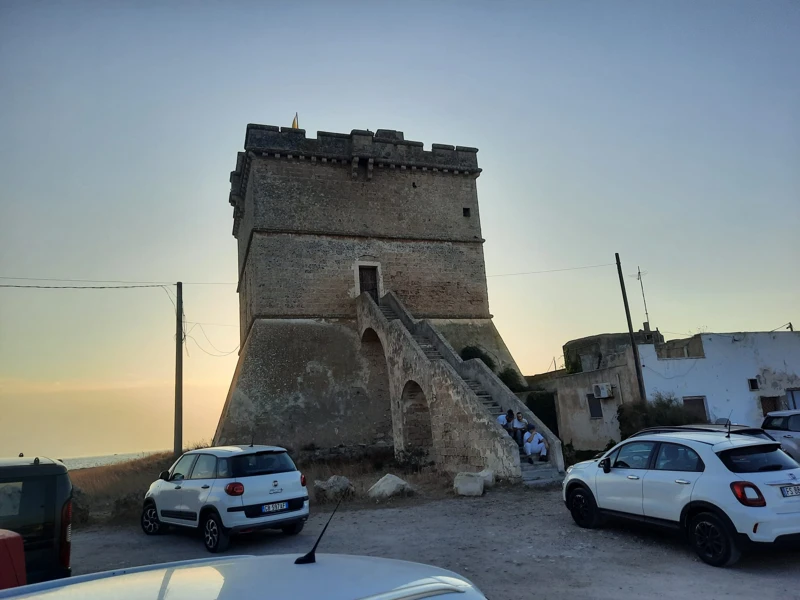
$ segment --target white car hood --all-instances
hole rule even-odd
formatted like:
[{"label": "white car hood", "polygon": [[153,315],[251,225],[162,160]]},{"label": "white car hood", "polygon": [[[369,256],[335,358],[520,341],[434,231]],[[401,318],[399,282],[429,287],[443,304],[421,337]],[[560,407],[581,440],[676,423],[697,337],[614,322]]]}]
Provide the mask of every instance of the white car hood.
[{"label": "white car hood", "polygon": [[194,560],[106,572],[0,591],[0,598],[29,598],[53,600],[301,600],[307,599],[344,600],[370,599],[381,600],[434,597],[439,598],[481,599],[485,597],[467,580],[454,573],[428,565],[395,560],[358,556],[318,554],[316,564],[294,565],[297,555],[283,555]]}]

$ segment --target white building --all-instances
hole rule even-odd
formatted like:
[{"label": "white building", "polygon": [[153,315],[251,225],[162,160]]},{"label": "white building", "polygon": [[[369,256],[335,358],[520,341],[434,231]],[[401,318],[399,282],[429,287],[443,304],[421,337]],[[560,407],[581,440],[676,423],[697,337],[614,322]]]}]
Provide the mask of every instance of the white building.
[{"label": "white building", "polygon": [[759,426],[768,411],[800,407],[800,332],[781,331],[764,333],[700,334],[685,340],[672,340],[661,346],[650,345],[638,345],[647,397],[651,399],[655,393],[672,394],[713,422],[717,419],[728,418],[734,423]]}]

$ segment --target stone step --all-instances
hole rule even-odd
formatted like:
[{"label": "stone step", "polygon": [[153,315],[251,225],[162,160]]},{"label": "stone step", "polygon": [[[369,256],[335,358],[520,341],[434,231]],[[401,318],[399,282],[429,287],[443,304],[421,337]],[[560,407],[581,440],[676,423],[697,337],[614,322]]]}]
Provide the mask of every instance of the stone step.
[{"label": "stone step", "polygon": [[554,469],[553,465],[548,462],[541,463],[534,459],[534,464],[527,463],[527,458],[521,461],[521,468],[523,472],[528,471],[537,471],[537,472],[550,469]]},{"label": "stone step", "polygon": [[532,480],[526,480],[523,478],[522,484],[528,487],[542,487],[559,486],[563,483],[564,475],[557,472],[554,476],[547,478],[538,479]]}]

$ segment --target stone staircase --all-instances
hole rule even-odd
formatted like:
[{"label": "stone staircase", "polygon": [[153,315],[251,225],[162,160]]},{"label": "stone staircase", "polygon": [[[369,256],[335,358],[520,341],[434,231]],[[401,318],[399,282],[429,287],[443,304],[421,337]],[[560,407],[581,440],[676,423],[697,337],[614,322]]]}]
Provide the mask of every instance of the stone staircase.
[{"label": "stone staircase", "polygon": [[385,318],[389,321],[399,319],[399,317],[395,311],[391,307],[383,303],[379,305],[379,309]]},{"label": "stone staircase", "polygon": [[538,462],[538,457],[533,457],[534,463],[530,464],[522,448],[520,448],[520,462],[522,474],[522,481],[524,485],[532,487],[543,487],[553,485],[561,484],[564,478],[564,474],[557,471],[550,461],[546,462]]}]

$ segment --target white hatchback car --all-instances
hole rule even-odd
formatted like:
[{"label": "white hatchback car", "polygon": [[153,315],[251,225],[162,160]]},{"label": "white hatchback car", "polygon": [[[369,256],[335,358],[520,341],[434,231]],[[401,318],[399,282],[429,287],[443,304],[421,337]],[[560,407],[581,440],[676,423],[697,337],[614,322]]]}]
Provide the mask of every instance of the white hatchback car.
[{"label": "white hatchback car", "polygon": [[184,454],[151,485],[145,496],[141,518],[142,530],[150,536],[163,532],[165,524],[202,529],[205,547],[211,552],[223,552],[227,547],[231,535],[262,529],[280,529],[291,536],[300,533],[309,515],[309,501],[305,478],[298,470],[285,449],[271,446],[225,446],[193,450]]},{"label": "white hatchback car", "polygon": [[800,465],[780,449],[780,443],[736,434],[693,432],[670,432],[635,436],[622,442],[598,458],[568,467],[562,490],[563,498],[575,521],[580,527],[597,527],[607,517],[619,517],[684,531],[699,557],[712,566],[727,566],[735,563],[747,543],[800,542]]}]

